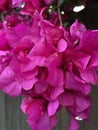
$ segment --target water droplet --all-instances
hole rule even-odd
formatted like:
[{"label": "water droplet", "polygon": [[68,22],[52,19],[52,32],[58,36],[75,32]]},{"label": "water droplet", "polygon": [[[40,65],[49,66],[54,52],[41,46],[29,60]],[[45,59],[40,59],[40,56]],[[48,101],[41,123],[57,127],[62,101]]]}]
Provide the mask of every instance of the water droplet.
[{"label": "water droplet", "polygon": [[79,121],[82,121],[84,119],[78,116],[76,116],[75,119]]},{"label": "water droplet", "polygon": [[52,9],[49,9],[48,12],[51,13],[52,11]]},{"label": "water droplet", "polygon": [[51,9],[54,7],[51,5],[48,7]]},{"label": "water droplet", "polygon": [[85,10],[85,5],[78,5],[80,6],[75,6],[73,9],[73,11],[77,13],[83,10],[84,8]]},{"label": "water droplet", "polygon": [[24,8],[25,4],[25,2],[22,2],[21,4],[21,8]]},{"label": "water droplet", "polygon": [[64,15],[65,14],[64,11],[61,11],[61,14]]}]

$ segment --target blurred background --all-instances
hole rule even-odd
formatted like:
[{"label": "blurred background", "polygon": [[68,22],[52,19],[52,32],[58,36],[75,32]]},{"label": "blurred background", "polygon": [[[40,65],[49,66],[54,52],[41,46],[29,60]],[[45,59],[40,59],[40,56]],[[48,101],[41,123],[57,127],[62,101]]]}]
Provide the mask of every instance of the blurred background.
[{"label": "blurred background", "polygon": [[65,25],[69,26],[73,23],[75,19],[77,19],[81,22],[85,24],[88,29],[98,29],[98,0],[58,0],[61,1],[60,4],[60,8],[63,21],[64,25],[67,26]]}]

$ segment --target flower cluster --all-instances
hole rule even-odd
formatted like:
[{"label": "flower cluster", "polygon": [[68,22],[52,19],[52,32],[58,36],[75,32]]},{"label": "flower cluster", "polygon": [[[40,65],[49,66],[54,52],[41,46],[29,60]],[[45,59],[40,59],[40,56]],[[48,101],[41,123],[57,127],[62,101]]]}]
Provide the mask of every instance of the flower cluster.
[{"label": "flower cluster", "polygon": [[[13,97],[16,96],[24,95],[25,97],[22,102],[21,107],[22,110],[28,117],[27,121],[30,126],[32,130],[51,130],[56,125],[57,121],[56,113],[61,110],[62,107],[66,108],[71,118],[70,119],[69,130],[77,130],[79,127],[79,120],[84,120],[88,121],[89,114],[91,107],[91,100],[89,94],[91,91],[91,85],[98,85],[98,77],[97,73],[98,67],[98,30],[87,30],[85,26],[76,20],[68,30],[65,28],[52,23],[54,17],[50,17],[51,19],[47,20],[45,16],[45,11],[51,2],[51,0],[4,0],[0,2],[0,10],[4,17],[0,23],[0,89],[7,94]],[[17,7],[19,9],[17,12]]]}]

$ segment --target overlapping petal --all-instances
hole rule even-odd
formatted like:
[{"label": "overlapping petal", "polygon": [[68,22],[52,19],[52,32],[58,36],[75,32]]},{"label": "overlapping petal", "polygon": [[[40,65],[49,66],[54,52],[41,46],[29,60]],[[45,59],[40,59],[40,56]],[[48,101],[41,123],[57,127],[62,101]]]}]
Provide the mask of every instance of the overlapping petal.
[{"label": "overlapping petal", "polygon": [[[20,9],[19,14],[10,12],[12,14],[6,14],[4,21],[2,22],[2,26],[0,30],[0,89],[4,92],[11,96],[16,96],[23,95],[28,97],[23,100],[21,107],[22,110],[28,117],[27,121],[30,126],[32,130],[51,130],[56,125],[57,121],[56,114],[60,109],[61,107],[65,107],[71,117],[71,121],[69,126],[69,130],[78,130],[79,126],[78,120],[87,120],[88,118],[91,107],[91,100],[88,95],[91,91],[91,84],[98,85],[98,77],[97,73],[98,69],[98,30],[87,30],[85,26],[76,20],[67,32],[65,28],[53,24],[55,20],[51,19],[47,20],[44,19],[44,12],[46,8],[53,1],[49,0],[12,0],[12,5],[11,9],[18,7]],[[0,11],[3,11],[10,7],[8,0],[8,6],[6,0],[2,1],[4,2],[0,2]],[[50,21],[54,21],[52,23]],[[43,2],[43,4],[40,3]]]}]

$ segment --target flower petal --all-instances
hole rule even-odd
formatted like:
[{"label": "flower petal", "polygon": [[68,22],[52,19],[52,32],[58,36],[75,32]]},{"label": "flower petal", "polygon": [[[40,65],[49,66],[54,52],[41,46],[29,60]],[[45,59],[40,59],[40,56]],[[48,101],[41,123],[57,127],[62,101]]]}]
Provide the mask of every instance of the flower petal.
[{"label": "flower petal", "polygon": [[56,112],[59,106],[59,102],[57,100],[55,101],[49,102],[48,107],[48,114],[49,116],[53,116]]}]

